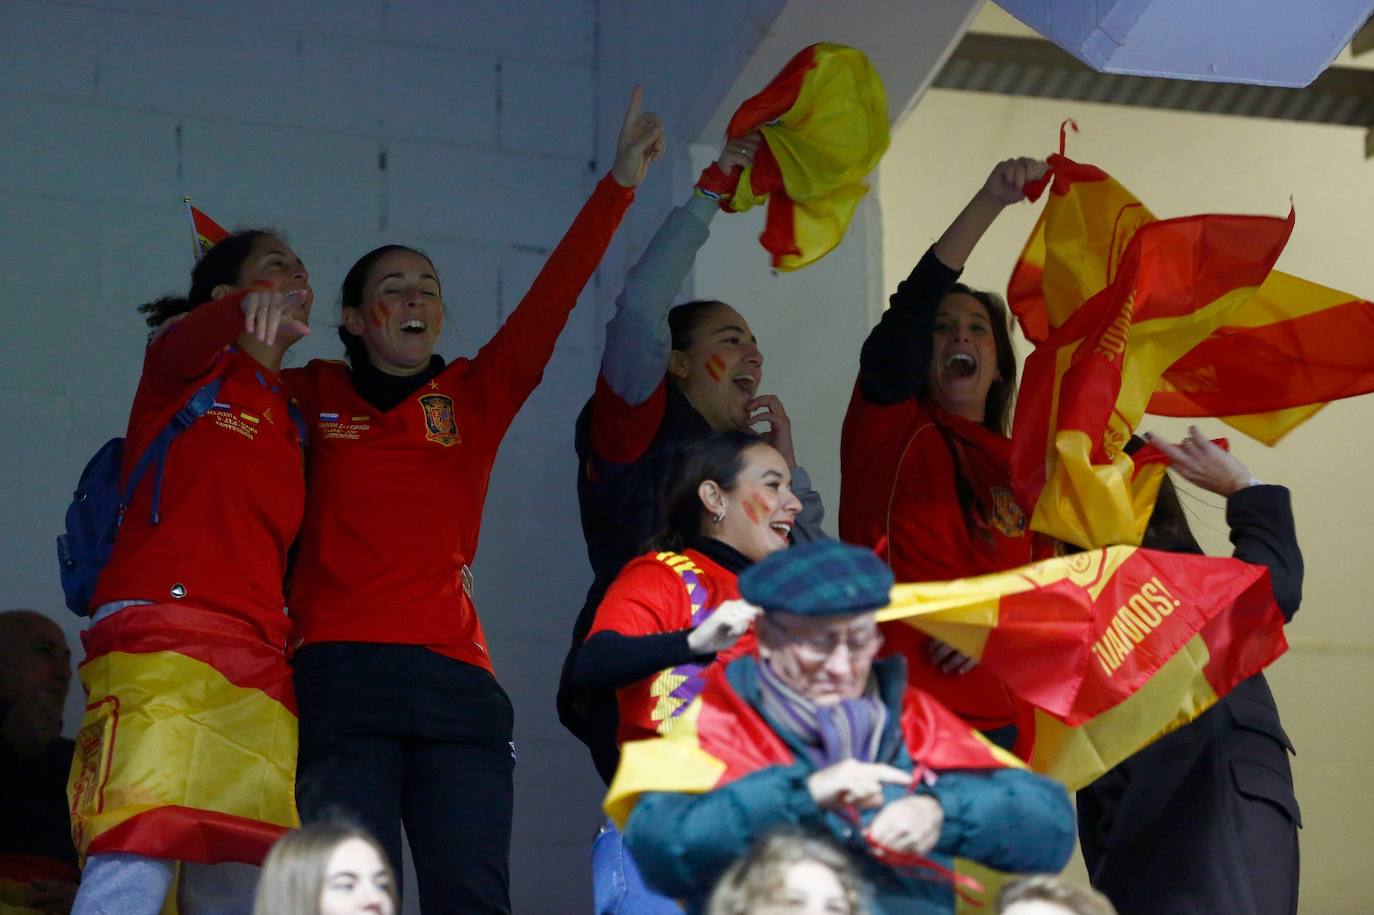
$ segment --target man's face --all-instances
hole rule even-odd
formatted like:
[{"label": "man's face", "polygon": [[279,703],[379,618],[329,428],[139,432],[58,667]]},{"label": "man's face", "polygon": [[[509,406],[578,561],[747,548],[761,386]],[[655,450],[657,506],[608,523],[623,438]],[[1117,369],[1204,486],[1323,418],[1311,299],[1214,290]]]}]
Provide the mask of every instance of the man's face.
[{"label": "man's face", "polygon": [[771,668],[782,680],[818,706],[833,705],[845,700],[857,699],[864,694],[874,657],[883,642],[874,612],[851,615],[815,617],[775,611],[766,615],[760,628],[760,651]]},{"label": "man's face", "polygon": [[10,706],[25,702],[47,702],[60,717],[71,679],[71,656],[62,630],[52,620],[31,611],[13,611],[0,615],[0,702]]}]

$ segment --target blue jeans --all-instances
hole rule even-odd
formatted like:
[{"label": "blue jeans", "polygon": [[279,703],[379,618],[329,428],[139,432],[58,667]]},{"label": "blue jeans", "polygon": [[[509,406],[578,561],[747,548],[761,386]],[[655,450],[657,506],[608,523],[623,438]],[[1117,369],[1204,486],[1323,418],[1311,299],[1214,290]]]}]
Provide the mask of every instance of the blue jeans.
[{"label": "blue jeans", "polygon": [[[74,915],[157,915],[172,884],[176,862],[120,852],[93,854],[87,861],[72,911]],[[253,907],[259,871],[257,866],[235,862],[212,864],[183,862],[181,879],[177,894],[178,910],[186,915],[248,915]]]},{"label": "blue jeans", "polygon": [[625,847],[623,837],[608,820],[594,842],[591,855],[592,861],[595,912],[599,915],[680,915],[684,910],[674,901],[653,891],[644,882],[632,858]]}]

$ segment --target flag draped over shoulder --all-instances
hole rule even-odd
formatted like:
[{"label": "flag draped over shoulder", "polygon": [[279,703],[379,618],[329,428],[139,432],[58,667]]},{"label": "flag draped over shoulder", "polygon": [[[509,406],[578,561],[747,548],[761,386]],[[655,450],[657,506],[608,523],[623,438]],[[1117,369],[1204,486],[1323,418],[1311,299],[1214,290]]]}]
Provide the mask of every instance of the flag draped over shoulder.
[{"label": "flag draped over shoulder", "polygon": [[273,648],[246,622],[185,606],[143,606],[122,611],[82,635],[87,655],[79,670],[89,700],[84,724],[78,735],[69,786],[74,841],[83,856],[105,852],[131,852],[151,857],[211,863],[234,860],[258,865],[270,847],[287,829],[300,825],[295,811],[296,715],[290,672],[280,648]]},{"label": "flag draped over shoulder", "polygon": [[1105,172],[1051,155],[1052,181],[1050,198],[1009,288],[1010,303],[1037,347],[1026,363],[1013,429],[1012,474],[1020,503],[1031,507],[1031,528],[1088,549],[1114,544],[1141,542],[1162,476],[1162,464],[1142,471],[1123,450],[1170,366],[1232,320],[1238,310],[1254,299],[1291,234],[1294,219],[1213,214],[1158,221]]},{"label": "flag draped over shoulder", "polygon": [[880,621],[902,621],[956,648],[1006,684],[1009,691],[1033,710],[1033,721],[1023,722],[1016,752],[1036,770],[1075,788],[1087,784],[1136,751],[1197,717],[1239,682],[1264,668],[1286,650],[1282,615],[1275,601],[1266,569],[1237,560],[1116,546],[1044,561],[1010,571],[954,581],[895,586],[890,605],[878,613]]},{"label": "flag draped over shoulder", "polygon": [[[730,686],[724,664],[708,666],[704,691],[662,738],[626,742],[621,749],[621,762],[602,805],[621,830],[641,795],[650,792],[702,794],[769,766],[788,766],[795,762],[792,752],[760,714]],[[908,689],[903,702],[901,722],[907,750],[912,758],[935,770],[991,768],[1022,765],[1019,761],[974,733],[951,712],[921,692]]]},{"label": "flag draped over shoulder", "polygon": [[890,141],[886,95],[879,76],[863,53],[838,44],[818,43],[799,52],[763,91],[746,101],[731,119],[726,136],[732,140],[759,129],[764,139],[751,166],[743,171],[735,194],[727,202],[729,208],[740,212],[767,201],[766,225],[759,241],[771,254],[773,268],[790,272],[815,261],[840,244],[859,202],[868,190],[862,179],[878,164]]}]

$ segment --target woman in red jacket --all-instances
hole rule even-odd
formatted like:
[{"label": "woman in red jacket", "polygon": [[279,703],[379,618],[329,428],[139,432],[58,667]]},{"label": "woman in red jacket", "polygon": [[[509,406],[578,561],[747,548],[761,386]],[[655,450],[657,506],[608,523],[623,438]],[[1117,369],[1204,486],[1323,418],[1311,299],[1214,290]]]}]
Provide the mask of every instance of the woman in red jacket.
[{"label": "woman in red jacket", "polygon": [[[752,627],[757,608],[739,599],[737,575],[753,563],[786,547],[803,503],[792,493],[789,463],[778,450],[751,432],[715,432],[684,449],[667,480],[663,512],[668,528],[652,543],[652,551],[628,563],[610,586],[597,611],[571,674],[574,687],[616,691],[618,714],[617,744],[663,735],[702,689],[704,668],[717,660],[729,661],[753,649]],[[630,911],[651,915],[681,911],[674,902],[645,888],[614,827],[607,823],[593,847],[593,879],[597,914]]]},{"label": "woman in red jacket", "polygon": [[304,482],[300,432],[277,374],[285,351],[306,333],[312,295],[306,270],[289,246],[273,232],[252,231],[233,234],[213,247],[196,266],[186,298],[167,298],[143,307],[153,332],[130,416],[121,479],[127,482],[136,463],[197,392],[206,392],[208,410],[174,437],[162,460],[139,480],[94,593],[80,674],[89,696],[69,783],[74,837],[87,862],[74,911],[157,914],[182,861],[181,901],[190,909],[213,892],[222,911],[249,910],[257,867],[275,839],[297,823],[291,785],[296,752],[295,708],[285,650],[289,630],[282,589],[288,553],[303,514]]},{"label": "woman in red jacket", "polygon": [[303,818],[311,822],[343,807],[373,833],[399,867],[402,821],[410,840],[424,912],[509,912],[508,856],[513,799],[513,715],[509,699],[496,681],[472,598],[471,572],[491,469],[505,431],[539,380],[579,294],[597,266],[648,165],[663,149],[658,117],[640,114],[637,89],[618,142],[616,159],[512,315],[475,357],[447,363],[433,351],[445,313],[439,271],[415,249],[392,245],[374,250],[353,266],[342,285],[343,337],[350,363],[315,361],[289,375],[311,427],[308,498],[290,597],[297,641],[295,680],[302,712],[298,796]]},{"label": "woman in red jacket", "polygon": [[[1003,208],[1023,198],[1023,185],[1045,173],[1045,163],[1029,159],[1004,160],[890,299],[891,305],[862,347],[859,376],[842,429],[840,535],[846,541],[880,548],[899,582],[953,579],[1012,568],[1033,561],[1032,538],[1011,491],[1009,426],[1017,372],[1006,307],[998,296],[956,283],[967,257]],[[887,626],[888,649],[907,654],[909,679],[979,729],[993,730],[1014,724],[1015,708],[1000,681],[966,665],[961,655],[905,626]]]}]

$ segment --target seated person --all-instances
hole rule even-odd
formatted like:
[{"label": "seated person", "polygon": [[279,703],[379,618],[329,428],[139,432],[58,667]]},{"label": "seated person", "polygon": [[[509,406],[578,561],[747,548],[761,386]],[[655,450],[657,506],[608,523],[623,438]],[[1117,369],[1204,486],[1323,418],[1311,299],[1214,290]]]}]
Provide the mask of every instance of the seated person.
[{"label": "seated person", "polygon": [[948,876],[954,855],[1009,872],[1057,872],[1066,863],[1074,844],[1074,816],[1063,787],[1020,767],[923,692],[906,688],[904,661],[899,656],[873,662],[881,641],[874,611],[887,603],[894,577],[888,567],[869,550],[836,542],[816,542],[776,553],[740,573],[741,597],[762,607],[755,653],[709,670],[699,703],[667,737],[627,744],[606,805],[612,816],[627,817],[626,844],[649,884],[699,912],[715,880],[762,834],[785,824],[827,836],[852,851],[874,891],[875,914],[954,912],[955,898]]},{"label": "seated person", "polygon": [[11,911],[6,905],[18,906],[20,911],[69,912],[79,876],[68,811],[66,786],[74,749],[73,741],[60,737],[63,709],[71,677],[71,656],[62,629],[48,617],[31,610],[0,611],[0,786],[0,909]]}]

